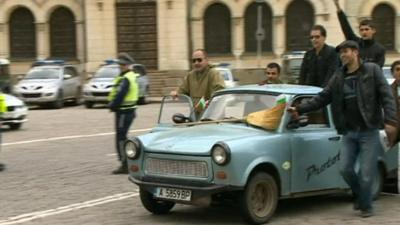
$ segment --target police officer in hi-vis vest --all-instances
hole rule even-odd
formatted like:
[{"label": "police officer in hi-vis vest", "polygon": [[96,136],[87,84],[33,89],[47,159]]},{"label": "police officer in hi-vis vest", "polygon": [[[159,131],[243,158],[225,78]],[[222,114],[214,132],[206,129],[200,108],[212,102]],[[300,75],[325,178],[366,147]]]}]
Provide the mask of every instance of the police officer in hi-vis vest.
[{"label": "police officer in hi-vis vest", "polygon": [[121,163],[120,167],[112,172],[114,174],[127,174],[128,172],[127,161],[126,154],[124,150],[124,144],[127,138],[127,134],[130,127],[136,115],[135,109],[138,98],[138,84],[136,78],[138,75],[130,70],[129,66],[135,62],[127,53],[121,53],[118,55],[118,59],[117,63],[119,64],[121,72],[114,80],[114,84],[112,89],[108,97],[110,102],[109,107],[111,111],[115,112],[116,145],[119,160]]},{"label": "police officer in hi-vis vest", "polygon": [[[5,99],[5,95],[0,91],[0,129],[1,127],[3,113],[7,112],[7,107]],[[1,171],[5,168],[3,164],[0,163],[0,171]],[[0,134],[0,145],[2,141],[1,137],[1,133]],[[1,128],[0,131],[1,132]]]}]

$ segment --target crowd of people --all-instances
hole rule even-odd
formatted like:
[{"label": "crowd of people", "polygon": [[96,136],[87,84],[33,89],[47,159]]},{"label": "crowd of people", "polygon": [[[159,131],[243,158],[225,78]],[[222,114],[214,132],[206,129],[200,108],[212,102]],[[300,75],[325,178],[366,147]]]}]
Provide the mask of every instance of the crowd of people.
[{"label": "crowd of people", "polygon": [[[360,210],[362,217],[369,217],[373,215],[373,199],[371,187],[374,177],[378,172],[377,160],[381,149],[379,138],[379,129],[384,128],[392,146],[399,140],[398,133],[400,113],[400,60],[393,62],[391,68],[395,81],[390,87],[383,75],[382,70],[385,60],[385,48],[373,38],[377,30],[371,20],[362,20],[358,25],[360,37],[355,34],[337,0],[333,0],[337,10],[337,14],[341,28],[346,39],[336,47],[326,44],[327,30],[321,25],[314,25],[310,32],[310,40],[313,47],[305,53],[301,66],[299,78],[299,84],[317,86],[323,88],[321,92],[309,101],[296,106],[292,106],[287,109],[295,120],[299,114],[309,112],[331,104],[333,113],[333,120],[338,133],[343,135],[343,146],[340,153],[341,163],[340,171],[344,179],[351,188],[354,198],[354,210]],[[116,113],[116,146],[121,166],[114,173],[127,173],[126,157],[122,147],[128,130],[135,116],[135,102],[137,98],[137,86],[134,75],[126,66],[134,61],[128,55],[120,55],[119,60],[122,72],[115,82],[115,86],[110,97],[110,109]],[[199,118],[204,109],[214,92],[224,88],[224,80],[213,67],[209,64],[207,54],[204,50],[198,49],[193,52],[192,59],[193,70],[188,73],[180,87],[170,93],[173,97],[184,93],[191,98],[195,106],[196,117]],[[262,85],[283,83],[279,78],[281,70],[279,64],[273,62],[268,64],[265,70],[266,79],[258,84]],[[360,171],[356,173],[355,166],[357,159],[360,164]]]}]

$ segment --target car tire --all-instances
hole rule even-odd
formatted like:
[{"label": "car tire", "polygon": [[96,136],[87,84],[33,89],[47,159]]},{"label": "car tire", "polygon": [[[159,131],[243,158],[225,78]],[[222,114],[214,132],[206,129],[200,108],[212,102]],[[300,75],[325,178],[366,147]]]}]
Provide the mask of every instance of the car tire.
[{"label": "car tire", "polygon": [[378,174],[377,175],[373,181],[372,188],[372,195],[374,200],[377,200],[379,197],[382,191],[384,184],[384,179],[385,181],[384,175],[384,171],[382,167],[383,166],[379,166],[378,170]]},{"label": "car tire", "polygon": [[279,193],[277,184],[274,178],[270,174],[263,172],[258,172],[250,178],[241,197],[241,210],[244,217],[249,223],[256,224],[262,224],[267,222],[273,215],[276,209],[278,202],[278,193]]},{"label": "car tire", "polygon": [[174,207],[175,203],[173,202],[155,199],[152,194],[142,188],[140,188],[140,198],[143,206],[150,212],[157,215],[169,213],[168,212]]},{"label": "car tire", "polygon": [[94,105],[94,103],[93,102],[89,102],[85,101],[84,103],[85,107],[89,109],[93,107]]},{"label": "car tire", "polygon": [[10,129],[13,130],[17,130],[21,128],[22,124],[23,123],[12,123],[14,124],[9,124]]},{"label": "car tire", "polygon": [[59,109],[63,107],[64,105],[63,95],[62,91],[59,91],[58,96],[57,94],[57,98],[52,104],[53,108],[55,109]]}]

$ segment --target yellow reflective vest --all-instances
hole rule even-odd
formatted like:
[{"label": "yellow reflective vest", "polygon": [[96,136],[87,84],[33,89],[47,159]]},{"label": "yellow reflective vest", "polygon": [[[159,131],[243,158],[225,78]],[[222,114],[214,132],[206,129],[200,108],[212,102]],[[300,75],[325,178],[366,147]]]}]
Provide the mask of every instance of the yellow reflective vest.
[{"label": "yellow reflective vest", "polygon": [[114,100],[117,94],[123,79],[127,78],[130,84],[129,87],[130,87],[122,103],[118,108],[122,110],[136,108],[136,104],[138,99],[139,91],[138,84],[136,80],[137,74],[131,71],[129,71],[122,76],[118,76],[114,79],[113,83],[113,87],[108,97],[108,99],[110,102]]},{"label": "yellow reflective vest", "polygon": [[7,112],[7,107],[6,103],[5,96],[4,94],[0,94],[0,115],[1,115],[6,112]]}]

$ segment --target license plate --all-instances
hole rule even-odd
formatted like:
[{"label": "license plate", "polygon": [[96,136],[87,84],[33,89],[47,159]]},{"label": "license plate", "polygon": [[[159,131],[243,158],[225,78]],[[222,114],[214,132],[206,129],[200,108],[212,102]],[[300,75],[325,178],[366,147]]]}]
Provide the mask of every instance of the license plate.
[{"label": "license plate", "polygon": [[166,199],[170,199],[184,201],[190,201],[191,199],[191,190],[178,189],[172,188],[161,188],[163,187],[159,188],[156,194],[156,197]]}]

